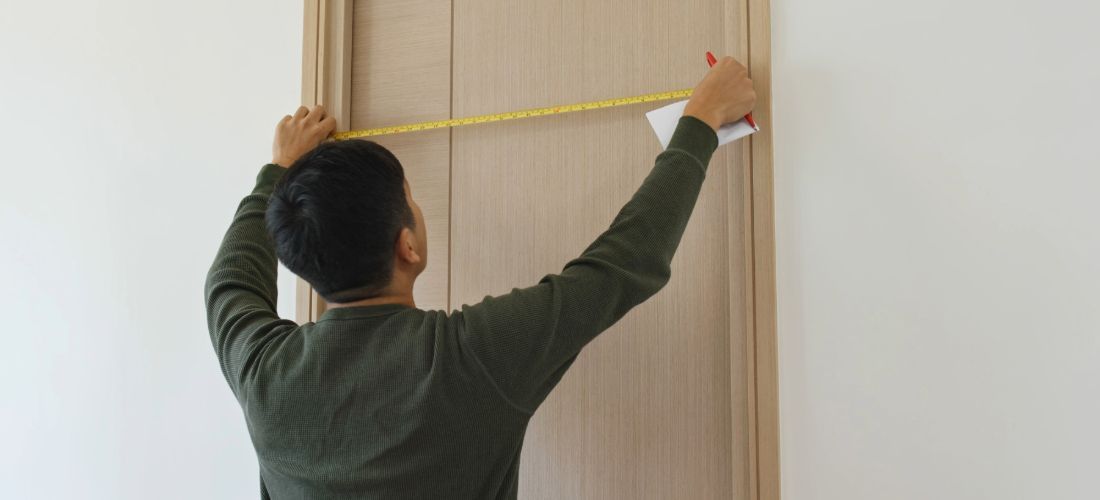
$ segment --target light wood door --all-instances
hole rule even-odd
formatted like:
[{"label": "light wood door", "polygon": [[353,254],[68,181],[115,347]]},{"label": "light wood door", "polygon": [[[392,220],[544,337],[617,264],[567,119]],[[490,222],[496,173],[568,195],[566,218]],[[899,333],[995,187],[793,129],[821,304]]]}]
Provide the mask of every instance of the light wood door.
[{"label": "light wood door", "polygon": [[[744,283],[743,267],[729,265],[743,249],[740,206],[730,201],[742,199],[740,148],[722,148],[713,159],[702,193],[674,261],[671,282],[660,292],[590,344],[531,421],[521,462],[520,497],[534,499],[579,498],[603,499],[746,498],[748,476],[743,358],[744,322],[730,307],[731,284]],[[604,230],[649,172],[661,148],[643,115],[652,104],[454,130],[452,143],[451,290],[453,307],[535,283],[545,274],[558,272]],[[689,88],[707,71],[705,52],[736,53],[737,25],[721,0],[678,2],[651,0],[568,0],[546,1],[484,0],[454,3],[453,96],[456,117]]]},{"label": "light wood door", "polygon": [[[758,292],[761,252],[753,227],[762,222],[759,198],[752,175],[771,172],[754,169],[751,141],[721,147],[712,160],[703,190],[672,267],[672,280],[663,290],[589,345],[530,422],[521,463],[521,499],[778,498],[774,436],[760,434],[762,426],[770,431],[773,379],[761,372]],[[705,51],[748,57],[749,4],[759,0],[559,0],[521,1],[361,0],[354,2],[307,0],[307,68],[331,77],[327,84],[318,83],[315,101],[342,102],[345,130],[498,112],[689,88],[706,72]],[[649,171],[660,148],[643,115],[657,103],[574,114],[376,138],[400,157],[429,227],[429,264],[415,291],[418,307],[449,310],[537,282],[545,274],[557,272],[606,228]],[[310,52],[309,11],[313,7],[318,28],[314,50]],[[319,316],[316,300],[306,317]],[[331,34],[345,29],[347,40]]]}]

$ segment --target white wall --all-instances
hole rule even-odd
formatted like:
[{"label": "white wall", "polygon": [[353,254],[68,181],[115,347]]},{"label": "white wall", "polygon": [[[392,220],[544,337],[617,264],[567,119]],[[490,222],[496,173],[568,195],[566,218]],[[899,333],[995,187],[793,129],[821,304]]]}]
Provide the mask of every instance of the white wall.
[{"label": "white wall", "polygon": [[[274,122],[299,104],[302,2],[296,0],[155,2],[131,0],[68,1],[4,2],[0,25],[0,142],[3,146],[0,206],[0,311],[4,321],[0,365],[0,498],[39,499],[233,499],[258,497],[258,469],[240,412],[220,373],[206,330],[201,292],[205,273],[239,199],[249,191],[258,168],[269,160]],[[284,274],[280,310],[292,315],[293,280]]]},{"label": "white wall", "polygon": [[1100,244],[1100,29],[1100,3],[1082,0],[1027,1],[1023,0],[773,0],[777,243],[779,303],[782,483],[786,499],[1100,499]]}]

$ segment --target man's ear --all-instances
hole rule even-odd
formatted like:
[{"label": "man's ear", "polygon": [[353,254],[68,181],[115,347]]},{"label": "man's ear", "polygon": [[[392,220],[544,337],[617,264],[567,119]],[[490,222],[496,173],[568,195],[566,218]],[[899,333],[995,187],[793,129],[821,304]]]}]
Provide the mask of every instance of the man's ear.
[{"label": "man's ear", "polygon": [[416,250],[418,243],[415,233],[408,227],[402,229],[397,240],[395,251],[395,255],[399,261],[408,264],[419,264],[422,258]]}]

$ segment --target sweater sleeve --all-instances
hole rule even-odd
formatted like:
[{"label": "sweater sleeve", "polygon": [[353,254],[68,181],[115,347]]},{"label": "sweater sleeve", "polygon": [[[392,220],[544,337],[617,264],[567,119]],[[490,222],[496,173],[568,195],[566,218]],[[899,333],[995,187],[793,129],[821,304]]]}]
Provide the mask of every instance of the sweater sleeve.
[{"label": "sweater sleeve", "polygon": [[621,210],[610,226],[577,258],[569,262],[559,274],[545,276],[535,286],[519,289],[498,297],[487,297],[476,305],[463,307],[453,318],[458,335],[500,394],[519,410],[530,414],[542,402],[586,344],[621,318],[632,308],[658,292],[670,278],[670,265],[699,194],[708,163],[717,145],[716,133],[708,125],[692,117],[683,117],[680,122],[667,150],[659,155],[651,172],[629,202]]},{"label": "sweater sleeve", "polygon": [[235,394],[239,397],[241,384],[262,348],[273,335],[285,327],[296,326],[292,321],[279,319],[276,311],[277,295],[277,258],[264,222],[267,205],[275,183],[286,170],[278,165],[268,164],[260,170],[254,190],[241,201],[206,278],[204,294],[209,334],[224,376]]}]

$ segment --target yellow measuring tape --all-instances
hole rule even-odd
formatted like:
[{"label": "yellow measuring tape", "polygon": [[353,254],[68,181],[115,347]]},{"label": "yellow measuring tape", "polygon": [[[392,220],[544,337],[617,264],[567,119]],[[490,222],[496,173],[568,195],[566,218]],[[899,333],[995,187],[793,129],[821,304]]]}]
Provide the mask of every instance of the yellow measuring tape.
[{"label": "yellow measuring tape", "polygon": [[688,97],[692,95],[693,89],[682,90],[603,100],[576,104],[556,106],[446,120],[433,121],[402,125],[349,131],[332,133],[332,137],[337,140],[343,140],[443,128],[477,124],[574,112],[614,107],[634,104]]}]

